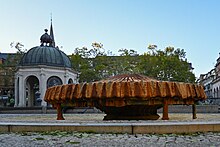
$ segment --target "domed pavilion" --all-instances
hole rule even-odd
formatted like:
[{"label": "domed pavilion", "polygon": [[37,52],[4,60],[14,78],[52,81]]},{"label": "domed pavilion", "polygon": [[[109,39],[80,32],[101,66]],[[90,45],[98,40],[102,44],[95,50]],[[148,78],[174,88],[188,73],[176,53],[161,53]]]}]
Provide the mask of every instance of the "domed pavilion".
[{"label": "domed pavilion", "polygon": [[52,86],[64,84],[77,83],[77,73],[71,69],[71,62],[68,56],[57,47],[55,47],[55,43],[54,39],[52,23],[51,22],[50,35],[46,32],[49,30],[45,29],[45,33],[40,37],[41,45],[31,48],[28,52],[24,54],[19,63],[17,69],[15,76],[15,107],[23,107],[44,106],[49,105],[43,100],[46,89]]}]

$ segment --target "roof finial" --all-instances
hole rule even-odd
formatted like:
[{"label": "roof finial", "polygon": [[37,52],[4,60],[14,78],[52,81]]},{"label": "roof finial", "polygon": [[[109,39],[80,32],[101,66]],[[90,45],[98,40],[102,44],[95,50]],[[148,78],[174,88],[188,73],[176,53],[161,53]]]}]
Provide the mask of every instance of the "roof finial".
[{"label": "roof finial", "polygon": [[47,32],[49,31],[47,29],[43,30],[46,32],[40,37],[41,45],[42,46],[47,46],[47,44],[52,44],[53,42],[51,41],[53,41],[50,35],[49,36]]},{"label": "roof finial", "polygon": [[48,31],[48,29],[44,29],[45,33],[49,32]]},{"label": "roof finial", "polygon": [[51,14],[51,25],[52,23],[52,12]]},{"label": "roof finial", "polygon": [[51,15],[51,22],[50,31],[50,35],[52,39],[52,44],[51,42],[50,46],[55,47],[55,42],[53,30],[52,21],[52,12]]}]

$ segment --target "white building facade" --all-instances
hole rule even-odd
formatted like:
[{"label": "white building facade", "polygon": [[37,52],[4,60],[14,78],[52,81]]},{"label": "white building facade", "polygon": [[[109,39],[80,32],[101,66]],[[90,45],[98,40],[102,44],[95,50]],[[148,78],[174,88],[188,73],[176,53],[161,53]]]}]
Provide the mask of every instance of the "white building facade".
[{"label": "white building facade", "polygon": [[210,104],[215,104],[220,105],[220,56],[217,60],[217,62],[214,68],[206,74],[201,74],[199,79],[199,83],[203,85],[204,87],[205,92],[207,96],[207,102]]}]

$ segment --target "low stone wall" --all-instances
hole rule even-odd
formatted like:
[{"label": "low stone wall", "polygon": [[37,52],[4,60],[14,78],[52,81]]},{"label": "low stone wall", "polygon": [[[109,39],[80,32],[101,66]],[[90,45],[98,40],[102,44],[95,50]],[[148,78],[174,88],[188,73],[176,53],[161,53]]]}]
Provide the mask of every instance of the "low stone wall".
[{"label": "low stone wall", "polygon": [[[169,113],[192,113],[192,105],[186,106],[188,105],[169,105],[168,110]],[[197,105],[196,108],[197,113],[218,113],[219,111],[219,106],[217,105]],[[163,112],[163,108],[160,109],[156,112],[161,113]]]},{"label": "low stone wall", "polygon": [[56,113],[56,110],[50,107],[46,108],[47,107],[0,107],[0,114],[36,114],[51,113]]}]

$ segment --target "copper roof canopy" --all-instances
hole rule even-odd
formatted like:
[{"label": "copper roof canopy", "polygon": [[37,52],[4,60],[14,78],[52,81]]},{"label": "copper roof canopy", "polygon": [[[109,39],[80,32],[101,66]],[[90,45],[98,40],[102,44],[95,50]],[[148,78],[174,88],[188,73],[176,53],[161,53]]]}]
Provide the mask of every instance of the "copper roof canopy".
[{"label": "copper roof canopy", "polygon": [[103,111],[107,114],[103,120],[114,120],[121,119],[129,120],[136,119],[134,120],[145,119],[158,119],[157,109],[163,107],[163,119],[168,119],[168,105],[193,105],[193,118],[196,118],[195,107],[195,103],[196,101],[205,99],[206,97],[202,86],[194,84],[185,83],[177,82],[159,81],[142,75],[134,74],[125,74],[111,77],[105,80],[89,83],[73,84],[56,86],[51,88],[47,89],[45,96],[45,101],[50,103],[57,108],[58,114],[58,119],[63,119],[60,104],[75,106],[78,107],[84,107],[88,106],[95,107]]}]

